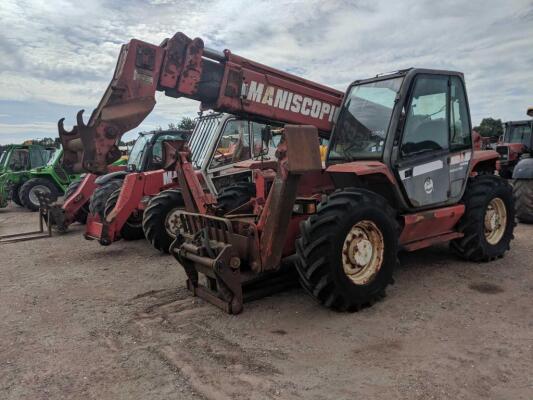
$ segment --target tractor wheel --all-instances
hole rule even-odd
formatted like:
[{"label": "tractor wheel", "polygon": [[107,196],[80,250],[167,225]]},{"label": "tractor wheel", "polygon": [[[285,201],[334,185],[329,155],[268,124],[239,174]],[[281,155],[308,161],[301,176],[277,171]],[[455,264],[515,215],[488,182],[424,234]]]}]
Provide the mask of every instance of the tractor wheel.
[{"label": "tractor wheel", "polygon": [[[142,226],[142,219],[143,215],[141,210],[135,210],[130,216],[123,226],[120,231],[120,236],[125,240],[136,240],[144,238],[144,234]],[[107,200],[105,207],[104,214],[105,219],[111,212],[114,209],[121,192],[121,189],[119,188],[112,193]]]},{"label": "tractor wheel", "polygon": [[458,224],[458,231],[464,233],[463,237],[452,241],[450,245],[451,249],[462,258],[472,261],[490,261],[502,256],[510,247],[510,241],[514,238],[513,233],[515,223],[515,211],[512,190],[511,186],[503,178],[493,175],[482,175],[470,179],[462,200],[466,207],[465,213]]},{"label": "tractor wheel", "polygon": [[[74,221],[84,224],[86,223],[87,218],[89,211],[89,206],[86,202],[79,210],[74,217]],[[79,187],[82,181],[83,180],[78,180],[71,182],[68,186],[65,191],[64,198],[65,201],[73,195]]]},{"label": "tractor wheel", "polygon": [[52,202],[56,201],[60,194],[59,190],[50,180],[43,178],[32,178],[25,182],[21,187],[18,194],[21,202],[24,207],[32,211],[39,211],[40,204],[37,196],[37,192],[40,191],[45,193],[49,193],[51,198]]},{"label": "tractor wheel", "polygon": [[253,197],[256,195],[256,191],[255,184],[250,182],[240,182],[226,188],[222,189],[217,198],[217,213],[223,215],[235,209],[249,201]]},{"label": "tractor wheel", "polygon": [[91,196],[89,204],[89,210],[90,214],[99,216],[101,221],[104,219],[106,203],[111,194],[121,187],[123,183],[123,180],[118,179],[114,179],[109,181],[104,184],[97,187]]},{"label": "tractor wheel", "polygon": [[23,207],[23,205],[20,199],[19,193],[21,186],[22,185],[17,185],[13,187],[11,194],[11,200],[17,205],[21,207]]},{"label": "tractor wheel", "polygon": [[342,311],[356,311],[375,302],[385,296],[385,289],[393,280],[392,275],[397,262],[399,228],[394,211],[384,198],[368,190],[355,188],[347,188],[335,192],[319,205],[317,212],[300,225],[301,236],[296,243],[298,260],[296,264],[302,286],[324,306]]},{"label": "tractor wheel", "polygon": [[178,212],[185,209],[183,198],[181,192],[175,189],[170,189],[162,192],[152,198],[149,202],[144,212],[142,226],[146,238],[152,245],[156,249],[165,253],[169,253],[170,246],[180,233],[181,226]]},{"label": "tractor wheel", "polygon": [[533,224],[533,179],[520,179],[514,181],[513,192],[516,208],[516,215],[518,220],[523,223]]}]

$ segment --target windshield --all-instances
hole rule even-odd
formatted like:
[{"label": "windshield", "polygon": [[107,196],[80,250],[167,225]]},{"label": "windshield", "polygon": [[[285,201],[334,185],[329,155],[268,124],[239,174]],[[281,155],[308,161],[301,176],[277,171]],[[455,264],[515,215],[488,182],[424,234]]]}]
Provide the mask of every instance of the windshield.
[{"label": "windshield", "polygon": [[222,119],[223,114],[210,114],[205,116],[200,117],[197,121],[189,142],[188,146],[191,152],[191,159],[195,168],[200,168],[209,150],[213,136],[217,134],[217,129]]},{"label": "windshield", "polygon": [[531,142],[532,127],[528,123],[523,125],[511,125],[507,127],[506,138],[505,142],[510,143],[521,143],[527,146],[530,146]]},{"label": "windshield", "polygon": [[127,166],[128,170],[133,171],[142,170],[142,163],[145,151],[148,143],[152,138],[153,134],[141,134],[137,139],[130,153],[128,158],[128,162]]},{"label": "windshield", "polygon": [[4,150],[0,155],[0,168],[3,168],[5,163],[5,160],[7,156],[8,152],[8,150]]},{"label": "windshield", "polygon": [[330,148],[329,159],[349,160],[375,158],[381,158],[388,128],[396,97],[401,85],[403,78],[399,77],[391,79],[361,84],[352,87],[347,95],[347,99],[341,110],[335,129]]},{"label": "windshield", "polygon": [[53,149],[49,151],[51,152],[50,157],[47,163],[47,165],[51,166],[55,164],[58,159],[62,156],[62,152],[61,149]]}]

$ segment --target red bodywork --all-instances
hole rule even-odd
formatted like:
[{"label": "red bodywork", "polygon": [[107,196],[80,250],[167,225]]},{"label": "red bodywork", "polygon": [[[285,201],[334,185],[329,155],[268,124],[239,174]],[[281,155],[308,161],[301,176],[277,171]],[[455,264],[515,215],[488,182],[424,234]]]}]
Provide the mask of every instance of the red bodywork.
[{"label": "red bodywork", "polygon": [[161,191],[179,186],[175,180],[176,174],[174,171],[160,170],[138,173],[130,173],[125,178],[115,207],[106,218],[105,222],[100,220],[99,216],[89,215],[87,221],[85,237],[89,239],[95,239],[99,240],[101,244],[108,245],[120,238],[120,231],[128,219],[133,213],[144,209],[149,198],[157,194]]},{"label": "red bodywork", "polygon": [[[108,165],[118,157],[116,144],[123,134],[139,125],[154,108],[156,90],[164,91],[168,96],[189,98],[201,101],[201,109],[212,109],[239,115],[251,115],[261,118],[294,124],[311,124],[327,134],[331,129],[333,119],[343,97],[342,92],[235,55],[228,50],[220,53],[205,49],[201,38],[191,39],[182,33],[178,33],[158,46],[134,39],[122,47],[113,78],[97,108],[93,112],[87,124],[83,124],[82,111],[78,113],[76,125],[70,133],[60,129],[61,140],[66,145],[77,138],[81,140],[83,148],[81,165],[84,169],[98,174],[105,173]],[[79,166],[80,152],[65,146],[64,163]]]}]

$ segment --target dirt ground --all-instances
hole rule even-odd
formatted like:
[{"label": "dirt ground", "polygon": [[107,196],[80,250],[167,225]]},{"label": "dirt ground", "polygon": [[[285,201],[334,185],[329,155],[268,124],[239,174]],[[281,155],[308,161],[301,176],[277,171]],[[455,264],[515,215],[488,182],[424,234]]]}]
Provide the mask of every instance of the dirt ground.
[{"label": "dirt ground", "polygon": [[[0,246],[0,399],[317,399],[533,399],[533,226],[518,225],[511,252],[503,259],[487,264],[462,263],[441,246],[401,256],[401,266],[395,273],[396,284],[388,289],[388,297],[372,307],[354,314],[335,313],[319,306],[301,290],[296,289],[246,304],[242,315],[230,316],[190,295],[185,288],[185,274],[173,258],[156,253],[145,241],[116,243],[106,248],[82,238],[82,226],[75,226],[64,236]],[[37,215],[12,207],[0,211],[0,234],[35,227]]]}]

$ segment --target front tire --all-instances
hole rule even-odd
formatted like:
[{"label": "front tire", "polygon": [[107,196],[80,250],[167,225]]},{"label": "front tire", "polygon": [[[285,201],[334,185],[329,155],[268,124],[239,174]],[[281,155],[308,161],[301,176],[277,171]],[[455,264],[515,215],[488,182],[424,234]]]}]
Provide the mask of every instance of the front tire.
[{"label": "front tire", "polygon": [[465,212],[458,224],[458,231],[465,235],[461,238],[453,240],[450,244],[451,249],[458,255],[466,260],[478,262],[483,261],[490,261],[503,256],[510,247],[510,242],[514,238],[513,234],[515,223],[515,208],[511,186],[503,178],[493,175],[482,175],[470,179],[462,200],[466,208]]},{"label": "front tire", "polygon": [[370,191],[356,188],[348,188],[335,192],[319,205],[317,212],[301,224],[301,236],[296,243],[298,260],[296,264],[302,286],[324,306],[343,311],[355,311],[376,301],[385,296],[385,289],[392,281],[393,270],[397,263],[398,241],[399,228],[394,211],[384,198]]},{"label": "front tire", "polygon": [[513,193],[515,201],[516,216],[519,221],[523,223],[533,224],[533,179],[518,179],[514,181],[513,189]]},{"label": "front tire", "polygon": [[[121,228],[120,233],[121,237],[125,240],[135,240],[142,239],[144,236],[142,225],[142,211],[137,209],[129,216],[129,217]],[[106,203],[104,213],[104,219],[108,216],[115,207],[121,192],[121,189],[119,188],[109,196]]]},{"label": "front tire", "polygon": [[185,209],[185,206],[181,192],[175,189],[170,189],[162,192],[152,198],[149,202],[144,212],[142,225],[145,237],[152,245],[156,249],[162,252],[169,253],[170,246],[180,233],[180,222],[178,212]]},{"label": "front tire", "polygon": [[101,185],[96,188],[91,196],[89,206],[89,212],[93,215],[98,216],[102,222],[105,216],[105,211],[106,203],[109,198],[116,190],[121,188],[124,180],[118,179],[113,179]]},{"label": "front tire", "polygon": [[256,195],[256,188],[254,183],[248,182],[240,182],[222,189],[217,198],[217,214],[223,215],[243,205]]},{"label": "front tire", "polygon": [[24,207],[31,211],[39,211],[40,204],[37,196],[37,192],[40,191],[46,193],[50,195],[51,202],[55,202],[60,194],[59,190],[50,180],[43,178],[32,178],[25,182],[21,187],[19,191],[19,195],[20,201]]}]

